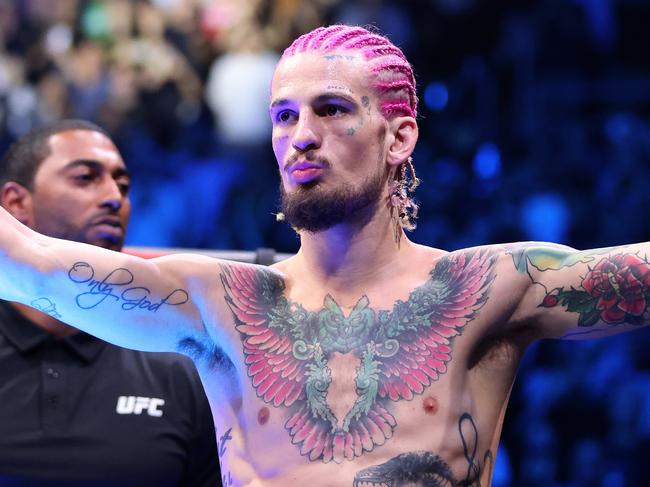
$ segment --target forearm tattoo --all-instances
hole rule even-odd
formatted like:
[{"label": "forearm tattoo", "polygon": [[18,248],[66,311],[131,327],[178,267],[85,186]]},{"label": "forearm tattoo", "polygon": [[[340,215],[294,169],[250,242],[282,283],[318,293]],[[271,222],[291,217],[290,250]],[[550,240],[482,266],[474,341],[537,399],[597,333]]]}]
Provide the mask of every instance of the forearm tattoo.
[{"label": "forearm tattoo", "polygon": [[[362,296],[347,317],[332,295],[325,296],[322,309],[313,313],[286,298],[284,281],[273,273],[246,266],[226,265],[222,267],[221,280],[242,341],[248,375],[259,397],[272,407],[288,409],[289,418],[284,425],[293,443],[310,461],[337,462],[351,460],[375,449],[392,437],[398,422],[390,412],[392,402],[413,399],[446,372],[452,356],[454,340],[476,316],[487,300],[494,277],[495,253],[484,250],[453,254],[438,260],[426,283],[412,291],[406,301],[397,300],[391,311],[374,309],[366,295]],[[338,377],[336,359],[341,355],[355,365],[355,380],[350,389],[356,391],[356,399],[345,412],[337,408],[337,398],[327,397],[331,387],[345,388]]]},{"label": "forearm tattoo", "polygon": [[650,263],[644,254],[625,252],[623,247],[572,253],[559,249],[539,247],[524,247],[511,251],[515,265],[520,272],[527,272],[534,283],[542,285],[531,276],[531,267],[537,271],[544,272],[563,269],[579,263],[587,264],[587,269],[578,286],[563,286],[550,289],[544,286],[544,296],[539,306],[547,308],[562,306],[569,312],[578,313],[577,326],[588,328],[597,324],[616,325],[626,324],[639,326],[644,324],[644,316],[650,305]]},{"label": "forearm tattoo", "polygon": [[85,285],[87,290],[75,296],[77,306],[82,309],[93,309],[105,301],[118,303],[124,312],[136,309],[146,310],[155,313],[163,306],[177,306],[189,302],[189,294],[184,289],[175,289],[161,299],[152,298],[150,288],[132,285],[135,279],[133,273],[125,268],[118,268],[111,271],[105,276],[96,277],[94,268],[88,262],[78,261],[68,270],[68,278],[75,283]]},{"label": "forearm tattoo", "polygon": [[408,452],[399,455],[382,464],[372,466],[356,473],[353,483],[353,487],[377,487],[410,485],[428,487],[481,487],[481,475],[488,470],[486,487],[490,485],[494,464],[494,456],[489,448],[483,455],[482,459],[478,459],[478,431],[470,414],[465,412],[459,419],[458,427],[461,444],[467,464],[465,478],[459,481],[455,478],[449,465],[439,456],[427,451]]}]

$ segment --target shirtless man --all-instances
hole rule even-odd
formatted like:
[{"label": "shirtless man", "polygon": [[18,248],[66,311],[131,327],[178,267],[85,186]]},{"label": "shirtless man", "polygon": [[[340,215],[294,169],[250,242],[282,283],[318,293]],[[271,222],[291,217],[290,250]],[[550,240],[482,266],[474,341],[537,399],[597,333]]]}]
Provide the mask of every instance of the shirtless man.
[{"label": "shirtless man", "polygon": [[151,351],[178,350],[194,358],[212,403],[226,486],[489,486],[507,401],[520,359],[530,342],[545,337],[583,338],[635,329],[645,324],[650,295],[650,267],[647,244],[582,252],[552,244],[518,244],[478,247],[450,253],[410,242],[402,229],[412,227],[416,209],[410,197],[415,181],[410,158],[418,137],[413,71],[401,52],[385,38],[358,27],[332,26],[304,34],[285,51],[272,80],[270,112],[273,122],[273,145],[279,166],[285,218],[300,232],[301,248],[295,256],[270,268],[220,261],[193,255],[175,255],[147,260],[38,235],[4,214],[0,223],[0,296],[25,303],[47,296],[65,321],[118,345]]}]

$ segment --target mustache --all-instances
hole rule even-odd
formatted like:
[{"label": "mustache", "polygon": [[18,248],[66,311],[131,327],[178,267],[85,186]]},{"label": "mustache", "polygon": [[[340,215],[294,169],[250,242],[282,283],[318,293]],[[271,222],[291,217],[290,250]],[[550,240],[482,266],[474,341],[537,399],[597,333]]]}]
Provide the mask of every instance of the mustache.
[{"label": "mustache", "polygon": [[294,165],[299,162],[299,160],[318,164],[324,168],[330,168],[330,162],[325,158],[311,152],[303,153],[299,152],[295,152],[289,156],[289,157],[283,165],[283,170],[286,171]]},{"label": "mustache", "polygon": [[118,227],[124,231],[126,225],[124,221],[114,212],[110,211],[111,212],[103,212],[96,215],[90,219],[89,223],[90,225],[107,224],[113,226]]}]

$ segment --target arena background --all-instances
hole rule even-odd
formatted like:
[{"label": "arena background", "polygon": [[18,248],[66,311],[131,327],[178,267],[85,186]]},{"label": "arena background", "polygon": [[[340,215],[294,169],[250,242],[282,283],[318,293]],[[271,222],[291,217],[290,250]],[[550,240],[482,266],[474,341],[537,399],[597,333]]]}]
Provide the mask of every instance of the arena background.
[{"label": "arena background", "polygon": [[[62,117],[91,119],[108,129],[116,140],[133,175],[133,215],[128,241],[129,246],[180,247],[216,250],[253,250],[264,247],[288,254],[297,250],[298,240],[290,228],[275,221],[278,179],[269,142],[268,81],[280,52],[293,37],[323,23],[339,22],[375,25],[400,45],[416,68],[420,101],[420,139],[414,160],[423,183],[417,194],[422,207],[414,241],[450,250],[479,244],[525,240],[549,240],[585,249],[650,239],[650,219],[646,215],[650,200],[650,2],[641,0],[543,0],[537,1],[409,0],[275,0],[1,0],[0,5],[0,148],[4,149],[16,137],[35,126]],[[607,340],[539,343],[527,353],[512,396],[498,457],[494,486],[591,486],[624,487],[648,485],[650,470],[650,334],[647,330]]]}]

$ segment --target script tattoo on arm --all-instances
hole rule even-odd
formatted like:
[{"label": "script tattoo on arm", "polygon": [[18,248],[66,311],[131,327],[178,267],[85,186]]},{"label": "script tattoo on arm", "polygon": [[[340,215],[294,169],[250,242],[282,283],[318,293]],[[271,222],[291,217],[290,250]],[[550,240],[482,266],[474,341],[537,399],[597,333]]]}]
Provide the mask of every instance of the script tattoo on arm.
[{"label": "script tattoo on arm", "polygon": [[472,417],[469,413],[465,413],[459,419],[458,428],[461,442],[467,464],[467,473],[464,479],[459,481],[455,478],[449,465],[439,456],[427,451],[420,451],[403,453],[379,465],[372,466],[356,473],[353,483],[353,487],[378,487],[407,485],[441,487],[482,487],[481,478],[483,472],[488,471],[487,487],[491,484],[494,462],[493,454],[489,449],[484,453],[482,461],[477,460],[478,432]]},{"label": "script tattoo on arm", "polygon": [[[586,252],[570,252],[564,249],[533,246],[524,246],[511,251],[516,268],[521,272],[527,272],[533,283],[544,286],[544,297],[538,306],[546,308],[564,306],[568,312],[578,313],[577,327],[588,328],[601,323],[613,326],[624,324],[640,326],[645,324],[644,316],[650,306],[650,263],[645,255],[623,251],[626,247],[599,249]],[[549,289],[532,277],[531,270],[542,272],[555,271],[572,266],[578,263],[587,264],[587,269],[578,286],[562,286]],[[576,332],[564,336],[590,333],[591,329],[584,332]]]},{"label": "script tattoo on arm", "polygon": [[142,286],[132,286],[134,279],[133,273],[125,268],[118,268],[111,271],[105,276],[96,278],[94,268],[88,262],[78,261],[68,270],[68,276],[70,280],[78,284],[86,284],[88,290],[77,295],[75,299],[79,309],[91,309],[96,307],[107,300],[118,303],[124,311],[130,311],[136,309],[141,309],[156,313],[163,305],[178,306],[186,303],[190,300],[188,293],[182,289],[175,289],[162,299],[156,300],[151,298],[151,292],[149,288]]},{"label": "script tattoo on arm", "polygon": [[[494,266],[496,255],[486,250],[451,254],[439,260],[430,273],[430,280],[413,290],[406,301],[397,300],[391,311],[373,309],[367,296],[362,296],[347,317],[332,295],[325,295],[322,309],[312,313],[284,296],[285,283],[276,273],[247,266],[223,265],[221,276],[226,301],[232,312],[242,342],[248,374],[259,398],[276,408],[286,408],[289,415],[285,425],[292,442],[309,461],[340,462],[353,459],[384,444],[392,435],[398,423],[389,410],[393,402],[413,399],[445,373],[452,354],[454,340],[476,316],[488,299],[490,287],[495,277]],[[335,355],[354,365],[356,400],[346,411],[335,412],[336,397],[329,397],[330,385],[338,380],[333,372]],[[333,389],[343,387],[338,381]]]}]

